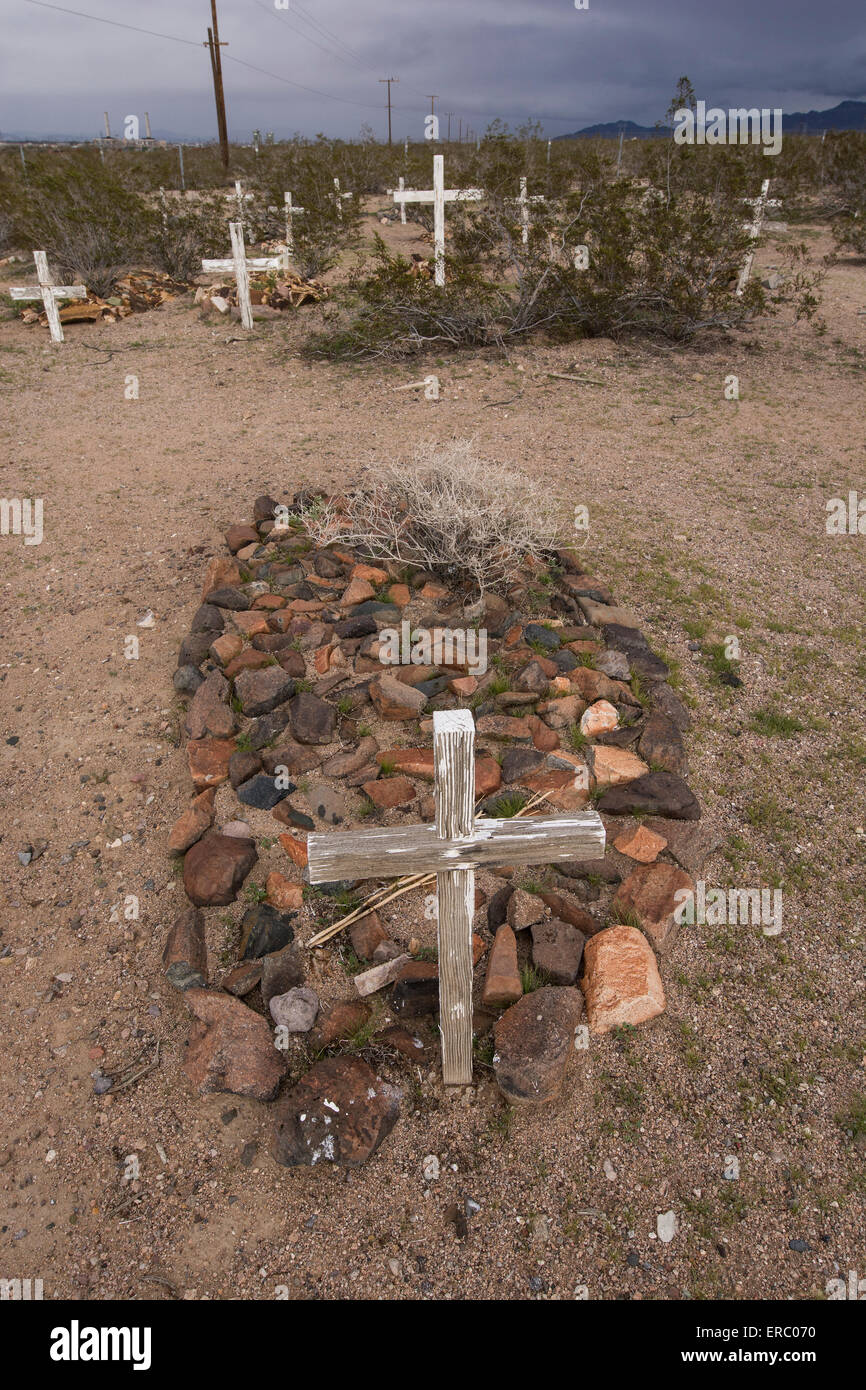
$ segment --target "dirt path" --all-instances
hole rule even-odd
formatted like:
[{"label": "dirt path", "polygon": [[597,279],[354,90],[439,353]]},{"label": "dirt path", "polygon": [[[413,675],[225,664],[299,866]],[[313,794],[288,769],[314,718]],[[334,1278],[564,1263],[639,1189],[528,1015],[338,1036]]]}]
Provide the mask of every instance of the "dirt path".
[{"label": "dirt path", "polygon": [[[866,1038],[864,979],[866,776],[865,537],[826,535],[826,500],[865,492],[866,266],[851,259],[829,271],[823,336],[780,317],[709,351],[650,351],[607,343],[519,350],[510,363],[467,357],[366,371],[303,365],[293,353],[293,329],[263,323],[247,341],[238,327],[201,319],[189,300],[109,327],[72,326],[59,352],[40,330],[0,324],[2,496],[44,498],[43,544],[3,536],[1,982],[5,1024],[0,1083],[9,1098],[0,1130],[0,1276],[43,1277],[46,1297],[200,1298],[295,1297],[570,1297],[583,1285],[591,1298],[819,1297],[836,1272],[865,1271],[863,1151]],[[188,793],[170,673],[221,532],[267,490],[279,496],[306,484],[340,487],[363,465],[449,434],[475,435],[483,452],[523,466],[568,506],[588,506],[590,562],[668,656],[693,707],[690,780],[725,843],[706,874],[708,884],[783,888],[784,933],[766,938],[757,927],[693,927],[663,970],[668,1012],[629,1040],[594,1040],[583,1081],[554,1113],[509,1116],[484,1076],[473,1099],[449,1098],[422,1076],[394,1133],[363,1172],[284,1171],[271,1161],[265,1107],[230,1095],[197,1098],[179,1068],[188,1010],[161,975],[160,950],[181,895],[164,843]],[[739,637],[741,688],[722,686],[691,643],[719,641]],[[160,1041],[159,1065],[117,1094],[93,1095],[92,1070],[143,1069]],[[441,377],[441,401],[392,389],[431,371]],[[676,1210],[680,1233],[666,1246],[654,1238],[657,1212]],[[448,1209],[474,1200],[467,1241],[458,1243]],[[573,364],[602,387],[550,379]],[[441,1179],[424,1183],[424,1154],[440,1155]],[[140,921],[123,921],[125,895],[140,897]],[[724,378],[739,376],[741,401],[724,400]],[[860,1147],[845,1134],[859,1096]],[[139,1156],[141,1179],[124,1182],[126,1157]],[[140,637],[139,660],[124,659],[126,635]],[[140,399],[123,398],[127,375],[138,376]],[[723,1178],[728,1156],[739,1158],[739,1179]],[[25,866],[17,852],[47,846]]]}]

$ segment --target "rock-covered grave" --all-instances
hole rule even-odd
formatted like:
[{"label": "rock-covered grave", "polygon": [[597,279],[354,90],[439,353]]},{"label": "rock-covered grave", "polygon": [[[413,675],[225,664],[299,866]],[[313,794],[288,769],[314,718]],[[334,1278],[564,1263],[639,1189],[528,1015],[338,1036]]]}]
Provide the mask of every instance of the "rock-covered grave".
[{"label": "rock-covered grave", "polygon": [[[666,1008],[659,962],[675,947],[682,902],[715,842],[686,779],[689,712],[666,680],[670,671],[605,585],[585,571],[577,551],[557,548],[544,562],[524,559],[504,593],[477,594],[420,568],[374,559],[339,543],[316,547],[300,518],[311,496],[299,493],[289,502],[257,497],[250,522],[228,527],[225,553],[213,558],[174,673],[174,688],[187,701],[183,723],[192,797],[168,836],[168,851],[180,860],[187,905],[169,930],[163,956],[168,979],[183,993],[192,1016],[183,1069],[200,1092],[228,1091],[275,1103],[274,1157],[285,1165],[364,1162],[400,1117],[400,1068],[435,1068],[438,977],[430,880],[393,900],[394,884],[385,879],[310,886],[305,838],[309,831],[433,820],[433,711],[468,706],[476,721],[476,814],[499,816],[596,806],[608,834],[605,857],[521,871],[505,865],[478,874],[473,943],[477,1065],[490,1070],[510,1104],[549,1103],[590,1036],[648,1023]],[[243,892],[249,900],[231,957],[212,967],[226,925],[221,911]],[[467,651],[436,634],[486,633],[486,661],[455,661]],[[251,879],[262,853],[268,862],[263,884]],[[431,650],[451,665],[423,661]]]}]

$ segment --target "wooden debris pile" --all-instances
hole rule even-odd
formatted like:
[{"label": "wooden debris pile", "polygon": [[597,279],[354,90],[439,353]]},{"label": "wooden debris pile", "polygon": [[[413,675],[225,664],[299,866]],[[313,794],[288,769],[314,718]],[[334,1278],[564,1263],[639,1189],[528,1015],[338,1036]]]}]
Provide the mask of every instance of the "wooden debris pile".
[{"label": "wooden debris pile", "polygon": [[[90,291],[86,299],[74,300],[59,309],[60,323],[92,321],[115,322],[134,313],[145,312],[188,292],[191,286],[175,280],[164,272],[140,270],[126,275],[116,282],[114,295],[104,298]],[[28,304],[20,311],[23,323],[47,325],[47,317],[44,310]]]},{"label": "wooden debris pile", "polygon": [[[328,297],[329,289],[318,280],[306,280],[289,270],[281,270],[277,277],[252,274],[250,278],[250,300],[253,305],[268,307],[280,311],[297,308],[309,302],[316,303]],[[238,305],[237,287],[233,281],[224,281],[215,285],[199,288],[196,293],[196,303],[209,302],[222,312]]]}]

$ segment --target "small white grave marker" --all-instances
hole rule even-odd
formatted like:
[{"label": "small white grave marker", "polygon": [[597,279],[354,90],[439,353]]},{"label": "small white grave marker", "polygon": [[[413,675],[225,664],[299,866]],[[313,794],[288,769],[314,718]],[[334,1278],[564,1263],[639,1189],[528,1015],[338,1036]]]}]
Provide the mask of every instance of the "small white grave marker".
[{"label": "small white grave marker", "polygon": [[[759,198],[743,200],[754,209],[752,221],[745,225],[753,242],[759,237],[767,208],[775,208],[781,205],[779,200],[769,198],[770,179],[765,179],[762,184]],[[739,276],[736,291],[737,297],[741,296],[744,292],[750,276],[755,254],[754,249],[749,251]]]},{"label": "small white grave marker", "polygon": [[604,857],[605,829],[598,813],[592,808],[573,816],[541,816],[524,820],[474,818],[474,720],[469,710],[438,711],[433,714],[436,815],[435,826],[414,825],[308,835],[307,842],[309,877],[313,884],[341,879],[437,872],[440,1017],[444,1084],[469,1085],[472,1079],[472,924],[474,913],[474,870],[480,864],[522,865]]},{"label": "small white grave marker", "polygon": [[438,154],[433,157],[433,189],[425,191],[413,190],[398,190],[393,192],[394,201],[404,205],[408,202],[432,203],[434,210],[435,285],[443,287],[445,283],[445,203],[451,201],[480,201],[484,195],[483,190],[474,188],[464,190],[446,189],[444,185],[444,155]]},{"label": "small white grave marker", "polygon": [[335,190],[334,197],[338,218],[342,221],[343,214],[342,201],[345,199],[349,199],[353,196],[352,192],[345,192],[341,193],[339,178],[334,177],[333,181]]},{"label": "small white grave marker", "polygon": [[530,203],[542,203],[547,200],[541,195],[528,196],[527,190],[528,182],[526,177],[520,177],[520,193],[516,201],[520,207],[522,245],[527,245],[529,240],[530,220]]},{"label": "small white grave marker", "polygon": [[59,343],[64,341],[57,303],[58,299],[85,299],[87,292],[85,285],[55,286],[48,269],[47,256],[44,251],[34,251],[34,257],[38,286],[18,287],[10,287],[10,293],[13,300],[28,300],[41,299],[47,316],[52,340]]},{"label": "small white grave marker", "polygon": [[247,258],[245,248],[242,222],[231,222],[230,227],[232,246],[232,257],[224,259],[206,259],[202,261],[202,269],[205,273],[226,272],[234,274],[237,286],[238,300],[243,326],[251,331],[253,324],[249,280],[249,270],[274,269],[282,269],[282,257],[267,257]]},{"label": "small white grave marker", "polygon": [[237,221],[243,223],[244,203],[252,201],[254,195],[251,193],[243,193],[242,182],[236,179],[234,192],[230,194],[226,195],[229,199],[234,199],[236,204],[236,217]]},{"label": "small white grave marker", "polygon": [[286,224],[286,243],[285,266],[288,270],[290,256],[294,254],[293,224],[293,215],[303,214],[307,211],[302,207],[293,204],[291,191],[286,191],[284,195]]}]

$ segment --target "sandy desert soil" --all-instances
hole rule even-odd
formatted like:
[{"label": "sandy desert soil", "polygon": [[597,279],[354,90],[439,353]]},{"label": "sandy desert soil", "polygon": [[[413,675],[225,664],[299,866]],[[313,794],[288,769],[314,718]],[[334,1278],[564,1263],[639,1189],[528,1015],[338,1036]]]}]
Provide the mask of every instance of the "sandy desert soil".
[{"label": "sandy desert soil", "polygon": [[[0,1054],[0,1276],[43,1278],[46,1298],[275,1298],[496,1298],[707,1299],[824,1297],[828,1279],[866,1270],[866,1034],[864,972],[866,801],[865,537],[826,535],[826,500],[866,491],[863,432],[866,373],[866,264],[848,257],[828,271],[822,336],[785,314],[698,350],[591,343],[365,369],[302,364],[296,326],[262,323],[248,339],[238,326],[202,318],[189,299],[109,327],[71,326],[61,350],[15,320],[0,323],[1,495],[45,498],[45,538],[39,547],[5,535],[3,547],[1,970],[5,1046]],[[162,976],[160,950],[183,893],[166,851],[166,836],[189,794],[171,671],[224,526],[247,519],[256,494],[341,486],[362,467],[454,434],[475,436],[481,451],[528,469],[546,492],[589,507],[588,565],[634,610],[692,706],[691,781],[723,843],[704,875],[709,885],[782,887],[785,930],[775,938],[752,926],[690,928],[662,968],[668,1011],[628,1040],[594,1039],[561,1104],[542,1113],[509,1113],[483,1068],[471,1094],[445,1095],[432,1072],[403,1078],[404,1116],[363,1171],[283,1170],[271,1160],[268,1108],[232,1095],[197,1097],[180,1068],[188,1010]],[[741,642],[740,689],[722,685],[699,650],[732,634]],[[93,1095],[93,1069],[134,1076],[156,1057],[160,1064],[115,1094]],[[420,894],[390,919],[396,934],[424,927]],[[441,401],[393,387],[437,372]],[[680,1230],[669,1245],[655,1239],[657,1213],[675,1210]],[[479,1205],[461,1242],[452,1215],[468,1198]],[[139,922],[111,911],[129,893],[141,897]],[[551,379],[573,365],[600,386]],[[438,1154],[442,1176],[426,1183],[421,1160]],[[724,400],[724,377],[739,375],[741,401]],[[758,274],[778,261],[776,241],[759,253]],[[126,634],[140,636],[140,659],[123,659]],[[805,230],[816,256],[829,248],[818,227]],[[339,951],[329,948],[322,975],[342,972]],[[264,850],[256,879],[286,857]],[[141,1161],[138,1182],[123,1180],[130,1153]],[[128,374],[139,377],[140,400],[123,398]],[[389,230],[389,239],[414,246],[413,228]],[[723,1177],[729,1155],[739,1158],[739,1179]],[[247,904],[225,910],[227,935]],[[17,852],[45,848],[25,866]]]}]

